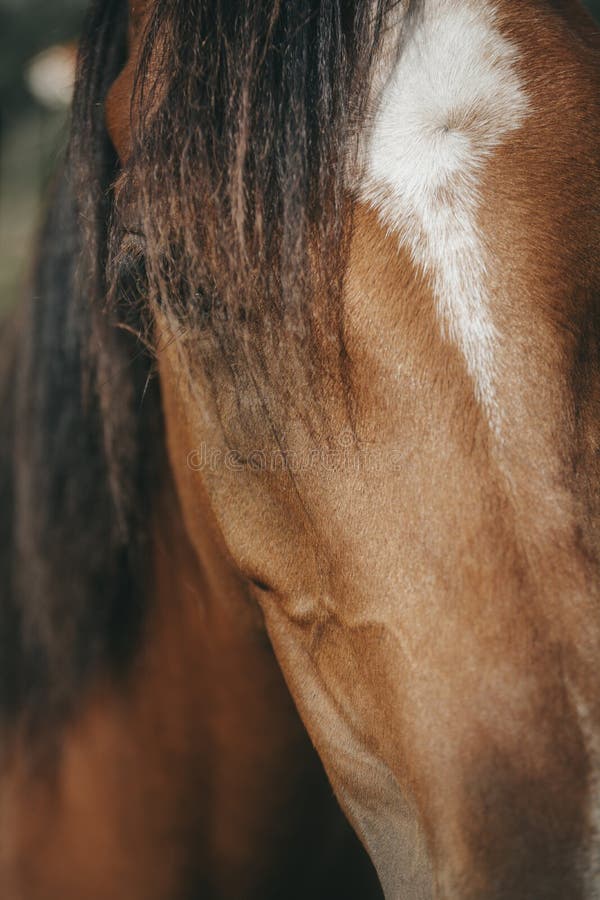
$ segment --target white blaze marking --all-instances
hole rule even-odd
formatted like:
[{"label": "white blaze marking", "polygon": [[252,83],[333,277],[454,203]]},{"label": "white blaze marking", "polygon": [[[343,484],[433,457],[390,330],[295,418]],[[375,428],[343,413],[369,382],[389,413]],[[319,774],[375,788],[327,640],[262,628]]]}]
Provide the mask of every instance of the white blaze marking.
[{"label": "white blaze marking", "polygon": [[397,232],[410,249],[414,262],[431,278],[438,311],[446,336],[460,348],[474,383],[476,396],[496,426],[494,346],[497,340],[486,287],[487,251],[476,221],[481,201],[479,184],[482,167],[505,136],[519,127],[529,107],[516,67],[518,51],[498,30],[494,7],[484,0],[425,0],[416,14],[403,20],[399,57],[380,93],[371,130],[366,137],[364,178],[360,191],[362,198],[377,208],[383,221]]}]

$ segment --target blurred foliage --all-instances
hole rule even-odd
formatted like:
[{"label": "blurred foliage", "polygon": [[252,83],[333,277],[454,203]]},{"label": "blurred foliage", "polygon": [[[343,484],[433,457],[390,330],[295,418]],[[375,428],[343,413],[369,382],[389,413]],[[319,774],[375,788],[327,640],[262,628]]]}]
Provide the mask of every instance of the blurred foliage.
[{"label": "blurred foliage", "polygon": [[83,0],[0,0],[0,111],[5,122],[27,111],[33,102],[25,84],[24,75],[26,64],[39,52],[54,44],[76,39],[87,2]]},{"label": "blurred foliage", "polygon": [[587,0],[586,4],[595,16],[600,20],[600,0]]},{"label": "blurred foliage", "polygon": [[56,166],[66,141],[67,112],[46,109],[35,101],[26,83],[27,66],[37,54],[58,43],[76,41],[87,0],[0,0],[0,313],[18,300],[32,253],[33,234],[37,226],[49,177]]}]

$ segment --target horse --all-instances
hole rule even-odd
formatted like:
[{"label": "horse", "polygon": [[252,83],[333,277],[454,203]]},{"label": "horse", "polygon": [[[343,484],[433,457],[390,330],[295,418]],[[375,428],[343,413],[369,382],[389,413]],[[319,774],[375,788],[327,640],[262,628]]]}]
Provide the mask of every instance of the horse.
[{"label": "horse", "polygon": [[600,36],[578,0],[161,0],[96,0],[83,30],[68,156],[52,188],[29,298],[2,331],[0,710],[1,714],[0,884],[6,900],[327,897],[398,900],[588,900],[599,895],[600,611]]}]

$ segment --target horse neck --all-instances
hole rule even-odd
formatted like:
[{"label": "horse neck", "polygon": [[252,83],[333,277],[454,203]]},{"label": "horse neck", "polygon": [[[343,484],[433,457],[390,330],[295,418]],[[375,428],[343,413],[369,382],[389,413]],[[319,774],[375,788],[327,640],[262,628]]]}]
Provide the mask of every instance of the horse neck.
[{"label": "horse neck", "polygon": [[0,881],[9,896],[26,896],[32,900],[75,900],[83,895],[90,900],[153,900],[176,896],[261,897],[348,897],[357,886],[360,897],[379,897],[371,866],[342,816],[287,691],[256,609],[225,560],[207,539],[208,560],[200,561],[188,538],[175,494],[169,485],[155,501],[148,580],[150,607],[141,649],[126,680],[99,683],[82,704],[80,713],[61,738],[55,778],[26,770],[27,747],[21,745],[1,777],[2,816],[8,838],[0,850]]}]

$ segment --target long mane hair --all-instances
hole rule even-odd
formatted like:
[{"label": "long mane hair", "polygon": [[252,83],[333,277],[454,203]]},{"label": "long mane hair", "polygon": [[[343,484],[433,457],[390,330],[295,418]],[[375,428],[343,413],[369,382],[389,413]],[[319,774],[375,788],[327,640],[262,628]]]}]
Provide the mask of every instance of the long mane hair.
[{"label": "long mane hair", "polygon": [[157,3],[148,23],[134,100],[141,111],[124,177],[138,182],[147,251],[142,261],[122,252],[122,231],[114,215],[117,163],[105,130],[103,102],[126,57],[127,15],[125,0],[97,0],[89,14],[82,38],[68,157],[55,183],[41,235],[31,297],[3,334],[0,379],[2,426],[0,433],[0,711],[6,722],[26,712],[32,723],[54,722],[70,713],[91,677],[101,669],[116,677],[132,660],[148,607],[143,574],[150,549],[149,522],[152,496],[165,465],[159,387],[151,378],[153,356],[148,350],[148,311],[164,313],[183,324],[187,335],[206,335],[223,360],[237,360],[263,371],[285,335],[297,358],[312,359],[318,336],[327,335],[332,358],[343,356],[343,331],[339,301],[349,229],[347,177],[358,125],[364,118],[371,68],[391,0],[167,0]]}]

